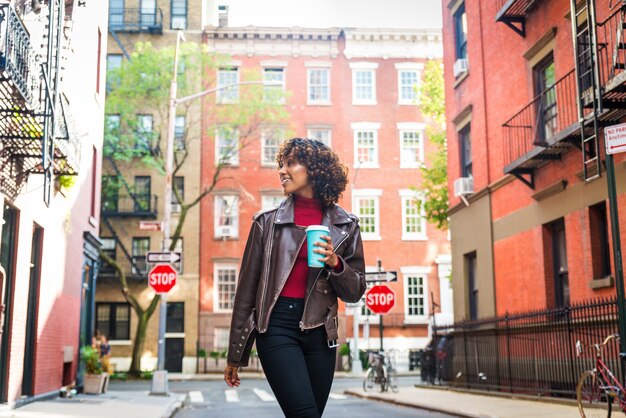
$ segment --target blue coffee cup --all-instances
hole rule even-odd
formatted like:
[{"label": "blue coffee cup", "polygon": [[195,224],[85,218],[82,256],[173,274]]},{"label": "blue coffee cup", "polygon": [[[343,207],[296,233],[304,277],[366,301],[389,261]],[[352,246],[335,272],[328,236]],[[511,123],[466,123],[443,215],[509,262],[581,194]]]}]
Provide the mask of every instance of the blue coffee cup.
[{"label": "blue coffee cup", "polygon": [[315,245],[315,242],[321,242],[326,241],[321,238],[322,235],[329,235],[329,228],[323,225],[311,225],[306,228],[307,240],[307,258],[309,267],[320,268],[324,267],[324,262],[319,260],[325,256],[314,252],[315,249],[320,249],[321,247]]}]

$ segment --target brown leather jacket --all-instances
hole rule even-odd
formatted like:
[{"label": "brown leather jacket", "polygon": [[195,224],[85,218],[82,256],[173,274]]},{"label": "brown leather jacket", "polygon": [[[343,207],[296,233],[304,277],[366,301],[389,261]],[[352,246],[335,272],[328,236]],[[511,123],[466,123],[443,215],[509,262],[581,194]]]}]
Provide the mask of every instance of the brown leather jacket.
[{"label": "brown leather jacket", "polygon": [[[297,255],[306,238],[305,228],[295,226],[293,197],[287,197],[278,208],[260,212],[255,215],[242,260],[232,314],[227,362],[234,366],[247,366],[250,352],[257,332],[263,333],[267,331],[270,315],[296,260]],[[329,268],[309,268],[304,312],[300,325],[300,329],[310,329],[324,325],[329,342],[338,339],[337,324],[338,297],[347,302],[358,302],[366,289],[364,272],[365,268],[362,242],[357,218],[336,205],[324,211],[322,224],[329,227],[334,249],[344,267],[339,273]],[[271,233],[275,239],[268,239]]]}]

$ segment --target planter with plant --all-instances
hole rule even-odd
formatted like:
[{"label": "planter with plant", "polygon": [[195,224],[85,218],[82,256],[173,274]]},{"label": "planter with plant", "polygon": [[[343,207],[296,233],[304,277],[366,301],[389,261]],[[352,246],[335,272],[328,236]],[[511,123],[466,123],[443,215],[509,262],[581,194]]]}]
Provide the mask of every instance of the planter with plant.
[{"label": "planter with plant", "polygon": [[90,346],[83,346],[81,350],[81,358],[85,365],[85,370],[83,390],[85,394],[99,394],[107,391],[109,379],[108,366],[101,361],[99,350],[96,349]]}]

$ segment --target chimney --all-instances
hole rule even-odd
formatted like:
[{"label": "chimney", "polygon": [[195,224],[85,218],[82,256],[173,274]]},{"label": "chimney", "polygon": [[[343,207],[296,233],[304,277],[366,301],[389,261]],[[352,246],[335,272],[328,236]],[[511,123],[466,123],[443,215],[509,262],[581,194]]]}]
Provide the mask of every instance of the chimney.
[{"label": "chimney", "polygon": [[219,5],[218,8],[218,26],[221,27],[228,27],[228,5]]}]

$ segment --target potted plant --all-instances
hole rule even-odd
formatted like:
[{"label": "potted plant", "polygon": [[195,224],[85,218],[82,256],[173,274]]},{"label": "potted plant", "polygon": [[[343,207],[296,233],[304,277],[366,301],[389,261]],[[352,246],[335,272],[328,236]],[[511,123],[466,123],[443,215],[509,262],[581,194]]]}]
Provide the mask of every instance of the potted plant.
[{"label": "potted plant", "polygon": [[83,388],[84,393],[93,394],[98,394],[106,392],[109,380],[108,367],[105,369],[101,360],[99,350],[90,346],[83,346],[81,350],[81,358],[85,365],[84,385]]}]

